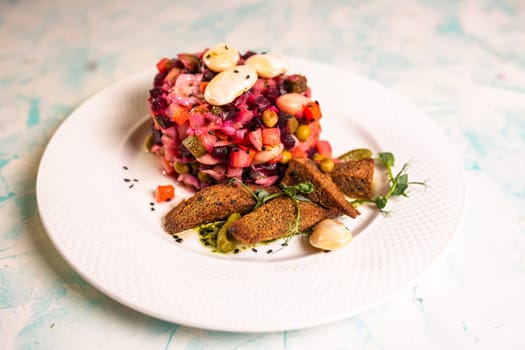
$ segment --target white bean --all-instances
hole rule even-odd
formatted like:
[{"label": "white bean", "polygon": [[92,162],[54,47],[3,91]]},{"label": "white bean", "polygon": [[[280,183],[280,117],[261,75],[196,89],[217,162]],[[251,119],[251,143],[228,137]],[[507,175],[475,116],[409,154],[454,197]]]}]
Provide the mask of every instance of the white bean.
[{"label": "white bean", "polygon": [[304,105],[312,100],[298,93],[288,93],[282,95],[277,98],[276,103],[278,108],[282,111],[290,114],[294,116],[298,116],[302,115]]},{"label": "white bean", "polygon": [[352,235],[342,222],[331,219],[325,219],[316,225],[309,239],[311,245],[320,249],[327,250],[332,250],[337,249],[349,243],[352,239]]},{"label": "white bean", "polygon": [[245,64],[255,69],[260,77],[265,78],[272,78],[284,73],[287,71],[287,65],[285,61],[280,57],[276,55],[272,54],[256,54],[249,57],[245,62]]},{"label": "white bean", "polygon": [[203,57],[203,61],[207,67],[211,70],[215,72],[221,72],[232,67],[236,66],[240,58],[239,51],[232,46],[227,44],[221,43],[208,50],[204,52]]},{"label": "white bean", "polygon": [[257,80],[257,73],[253,68],[243,65],[241,66],[236,66],[223,71],[214,77],[207,85],[204,93],[204,97],[207,102],[213,105],[219,106],[227,104],[233,101],[237,97],[251,88]]}]

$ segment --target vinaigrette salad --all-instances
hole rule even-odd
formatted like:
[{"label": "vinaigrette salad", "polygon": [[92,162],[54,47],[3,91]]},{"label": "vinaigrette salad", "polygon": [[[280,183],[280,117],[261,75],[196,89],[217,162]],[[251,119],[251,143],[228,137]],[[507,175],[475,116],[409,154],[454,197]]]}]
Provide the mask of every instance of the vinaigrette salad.
[{"label": "vinaigrette salad", "polygon": [[148,149],[161,160],[164,174],[172,176],[179,182],[198,189],[214,184],[227,182],[234,177],[243,182],[269,186],[279,182],[286,169],[286,164],[293,158],[332,159],[330,143],[320,140],[322,113],[318,102],[312,99],[306,77],[300,74],[287,74],[287,63],[277,55],[249,51],[242,54],[229,44],[219,44],[197,53],[180,53],[174,58],[162,58],[157,64],[157,73],[149,93],[149,103],[152,122],[152,133],[148,140]]}]

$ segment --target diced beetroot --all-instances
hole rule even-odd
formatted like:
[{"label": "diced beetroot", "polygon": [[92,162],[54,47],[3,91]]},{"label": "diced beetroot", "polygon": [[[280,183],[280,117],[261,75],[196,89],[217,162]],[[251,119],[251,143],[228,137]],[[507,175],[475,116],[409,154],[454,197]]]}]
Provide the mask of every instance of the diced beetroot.
[{"label": "diced beetroot", "polygon": [[316,144],[316,146],[317,152],[324,156],[326,158],[332,158],[332,150],[331,146],[329,142],[324,140],[318,140]]},{"label": "diced beetroot", "polygon": [[217,140],[216,136],[211,134],[207,132],[206,132],[199,135],[198,136],[199,139],[201,143],[206,149],[209,154],[213,151],[215,144]]},{"label": "diced beetroot", "polygon": [[228,165],[226,176],[230,178],[235,178],[233,177],[239,178],[241,177],[243,172],[243,168],[241,168],[235,167],[230,165],[229,167]]},{"label": "diced beetroot", "polygon": [[236,118],[235,123],[236,128],[240,128],[248,123],[254,116],[253,112],[249,111],[246,109],[241,109],[238,113]]},{"label": "diced beetroot", "polygon": [[242,149],[238,148],[231,151],[230,160],[230,165],[234,167],[241,168],[250,166],[255,155],[255,151],[248,149]]},{"label": "diced beetroot", "polygon": [[200,189],[201,185],[199,181],[195,176],[188,174],[181,174],[177,179],[177,181],[181,182],[189,186],[191,186],[197,189]]},{"label": "diced beetroot", "polygon": [[256,82],[252,88],[254,92],[258,93],[262,92],[265,88],[265,79],[259,78]]},{"label": "diced beetroot", "polygon": [[270,186],[277,182],[277,181],[279,178],[279,176],[275,175],[276,176],[263,177],[256,180],[255,181],[256,184],[263,186]]},{"label": "diced beetroot", "polygon": [[247,130],[245,129],[238,129],[240,130],[236,130],[235,134],[233,136],[234,143],[245,144],[248,142],[246,136],[247,138]]},{"label": "diced beetroot", "polygon": [[212,155],[207,153],[202,156],[197,158],[197,161],[202,164],[209,165],[215,165],[221,163],[221,160],[213,157]]},{"label": "diced beetroot", "polygon": [[225,174],[226,169],[224,164],[219,164],[210,169],[206,169],[201,171],[211,176],[213,178],[218,181],[220,181],[224,180]]},{"label": "diced beetroot", "polygon": [[275,127],[276,128],[263,128],[262,131],[262,141],[264,145],[275,146],[280,144],[280,132],[279,128]]},{"label": "diced beetroot", "polygon": [[167,175],[168,175],[174,172],[174,168],[173,167],[165,157],[162,157],[161,160],[163,168],[164,173]]},{"label": "diced beetroot", "polygon": [[253,146],[259,151],[261,151],[263,146],[262,136],[262,132],[261,129],[256,129],[248,134],[248,137]]},{"label": "diced beetroot", "polygon": [[191,127],[195,128],[201,126],[205,124],[205,120],[203,115],[202,114],[197,112],[192,112],[194,113],[189,114],[189,123]]}]

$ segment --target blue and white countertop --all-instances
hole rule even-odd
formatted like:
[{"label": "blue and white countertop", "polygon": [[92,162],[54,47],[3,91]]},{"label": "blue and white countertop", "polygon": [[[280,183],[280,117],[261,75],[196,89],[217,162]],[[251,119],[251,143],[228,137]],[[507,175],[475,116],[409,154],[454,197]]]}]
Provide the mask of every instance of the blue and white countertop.
[{"label": "blue and white countertop", "polygon": [[[525,2],[520,0],[398,1],[264,1],[260,0],[226,1],[29,1],[3,0],[0,7],[0,349],[189,349],[525,349]],[[348,319],[310,329],[254,334],[207,331],[166,322],[135,312],[105,296],[77,275],[55,250],[43,227],[36,207],[35,182],[40,158],[54,131],[76,107],[102,88],[135,72],[154,65],[160,57],[200,50],[220,42],[229,42],[242,49],[266,50],[327,63],[374,79],[416,105],[441,127],[462,159],[466,188],[466,205],[463,222],[444,254],[409,287],[393,295],[388,301]]]}]

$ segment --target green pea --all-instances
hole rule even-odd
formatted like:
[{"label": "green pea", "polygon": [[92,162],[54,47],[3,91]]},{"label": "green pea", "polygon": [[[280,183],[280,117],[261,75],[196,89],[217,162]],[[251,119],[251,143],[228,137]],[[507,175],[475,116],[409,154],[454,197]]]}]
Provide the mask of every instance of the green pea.
[{"label": "green pea", "polygon": [[205,183],[210,181],[211,180],[211,176],[205,172],[199,171],[197,175],[199,181]]},{"label": "green pea", "polygon": [[263,124],[267,127],[271,128],[275,126],[277,123],[279,118],[276,112],[272,110],[268,109],[263,112],[262,118]]},{"label": "green pea", "polygon": [[332,172],[335,166],[334,160],[327,158],[325,159],[324,159],[320,162],[319,167],[321,170],[322,171],[326,173]]},{"label": "green pea", "polygon": [[296,135],[299,140],[304,142],[305,141],[308,139],[311,133],[311,131],[309,125],[304,124],[299,126],[296,132]]}]

